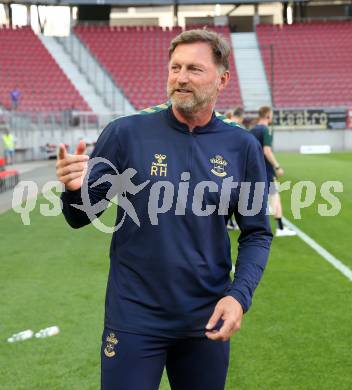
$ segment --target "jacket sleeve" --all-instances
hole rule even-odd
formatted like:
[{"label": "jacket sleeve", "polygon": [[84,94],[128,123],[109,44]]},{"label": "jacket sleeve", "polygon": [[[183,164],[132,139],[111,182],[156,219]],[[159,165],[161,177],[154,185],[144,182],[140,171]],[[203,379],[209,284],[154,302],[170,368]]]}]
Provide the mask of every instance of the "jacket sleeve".
[{"label": "jacket sleeve", "polygon": [[[238,255],[235,267],[234,281],[227,295],[234,297],[242,306],[244,312],[248,311],[252,301],[253,294],[261,278],[268,259],[272,236],[269,219],[267,212],[268,188],[266,171],[262,148],[257,141],[253,139],[248,148],[247,153],[245,173],[245,184],[241,183],[240,193],[238,205],[234,213],[236,221],[241,231],[238,241]],[[248,191],[244,190],[247,185]]]},{"label": "jacket sleeve", "polygon": [[[118,121],[113,121],[102,132],[90,157],[88,164],[88,172],[82,185],[81,189],[74,191],[65,190],[61,196],[63,213],[66,220],[71,227],[76,228],[82,227],[90,223],[95,218],[100,216],[104,211],[108,205],[112,195],[108,194],[112,184],[111,178],[115,177],[120,170],[118,159],[119,154],[118,135]],[[110,179],[97,185],[93,184],[103,177]]]}]

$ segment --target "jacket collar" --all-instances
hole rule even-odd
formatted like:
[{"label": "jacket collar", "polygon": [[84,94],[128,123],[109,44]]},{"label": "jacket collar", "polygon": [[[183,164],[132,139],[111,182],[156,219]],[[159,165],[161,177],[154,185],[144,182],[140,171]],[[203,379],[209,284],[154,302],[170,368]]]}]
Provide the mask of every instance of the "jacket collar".
[{"label": "jacket collar", "polygon": [[189,126],[184,123],[180,122],[175,116],[172,109],[172,105],[170,104],[166,111],[166,119],[170,126],[176,130],[186,133],[203,134],[215,131],[216,123],[218,119],[217,118],[214,111],[213,110],[212,116],[210,120],[206,125],[202,126],[197,126],[194,128],[192,133],[189,130]]}]

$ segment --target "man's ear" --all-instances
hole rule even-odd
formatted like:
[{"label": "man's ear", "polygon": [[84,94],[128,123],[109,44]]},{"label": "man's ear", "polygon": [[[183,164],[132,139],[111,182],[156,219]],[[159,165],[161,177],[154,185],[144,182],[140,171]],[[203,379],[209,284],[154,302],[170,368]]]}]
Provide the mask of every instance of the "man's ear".
[{"label": "man's ear", "polygon": [[227,70],[223,72],[220,77],[220,81],[218,89],[220,91],[224,90],[227,86],[230,79],[230,72]]}]

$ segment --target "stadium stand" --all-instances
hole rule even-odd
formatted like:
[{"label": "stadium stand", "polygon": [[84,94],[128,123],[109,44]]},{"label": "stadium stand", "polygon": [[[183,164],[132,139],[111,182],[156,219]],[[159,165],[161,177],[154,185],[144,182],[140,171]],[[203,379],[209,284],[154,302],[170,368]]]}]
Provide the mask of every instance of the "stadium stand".
[{"label": "stadium stand", "polygon": [[262,25],[257,26],[257,33],[265,66],[267,77],[270,83],[271,78],[270,51],[267,46],[273,43],[274,51],[274,100],[276,108],[341,107],[352,106],[352,74],[351,70],[352,56],[352,22],[348,21],[344,22],[321,22],[299,23],[284,26]]},{"label": "stadium stand", "polygon": [[17,111],[24,112],[54,112],[68,110],[73,107],[77,110],[86,111],[91,111],[88,105],[63,72],[31,29],[30,27],[12,28],[0,28],[0,67],[1,71],[0,94],[0,105],[10,110],[11,106],[10,92],[17,86],[21,94]]},{"label": "stadium stand", "polygon": [[[168,29],[164,30],[160,27],[149,26],[145,27],[131,27],[87,26],[80,25],[75,27],[75,33],[112,77],[116,84],[130,101],[136,109],[140,109],[157,104],[166,100],[167,65],[168,61],[167,55],[170,42],[175,36],[181,32],[181,28]],[[237,105],[242,105],[237,76],[234,64],[233,55],[230,59],[231,80],[228,87],[219,99],[217,109],[224,110]],[[227,27],[216,27],[210,29],[222,33],[230,42],[230,33]]]}]

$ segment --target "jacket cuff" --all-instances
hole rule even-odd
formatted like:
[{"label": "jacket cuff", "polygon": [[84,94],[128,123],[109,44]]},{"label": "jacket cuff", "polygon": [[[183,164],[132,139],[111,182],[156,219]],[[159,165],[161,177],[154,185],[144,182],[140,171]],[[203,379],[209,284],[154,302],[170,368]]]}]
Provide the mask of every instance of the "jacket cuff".
[{"label": "jacket cuff", "polygon": [[241,291],[234,289],[227,292],[226,296],[230,296],[237,300],[241,305],[243,310],[243,313],[246,313],[249,309],[251,303],[249,302]]}]

